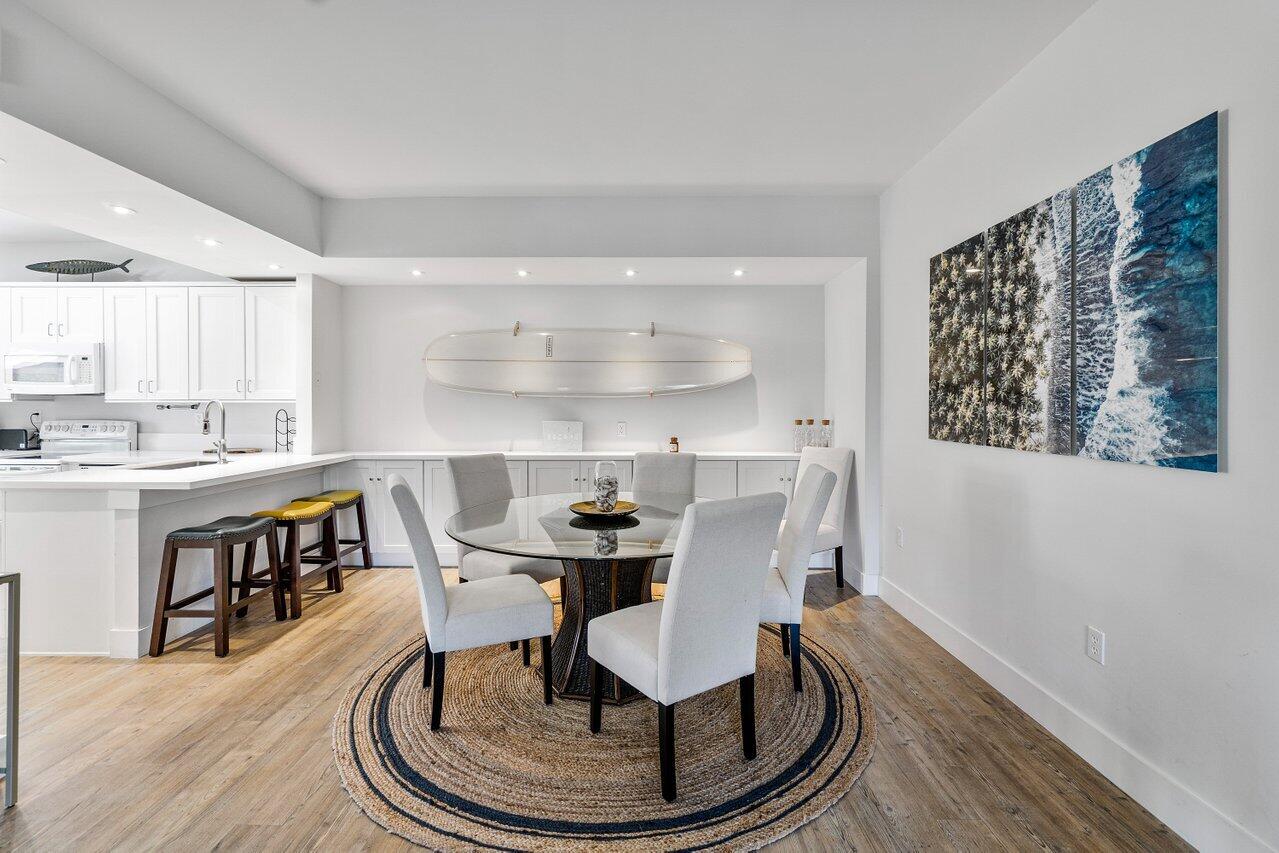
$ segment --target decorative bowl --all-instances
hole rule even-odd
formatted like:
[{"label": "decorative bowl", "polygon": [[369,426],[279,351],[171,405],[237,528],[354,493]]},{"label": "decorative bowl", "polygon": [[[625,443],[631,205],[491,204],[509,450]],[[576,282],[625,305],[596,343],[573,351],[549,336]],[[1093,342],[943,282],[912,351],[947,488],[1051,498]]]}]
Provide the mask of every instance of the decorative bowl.
[{"label": "decorative bowl", "polygon": [[618,500],[612,512],[605,512],[599,509],[594,501],[580,501],[569,505],[570,511],[577,515],[590,518],[617,518],[631,515],[639,509],[639,504],[624,500]]}]

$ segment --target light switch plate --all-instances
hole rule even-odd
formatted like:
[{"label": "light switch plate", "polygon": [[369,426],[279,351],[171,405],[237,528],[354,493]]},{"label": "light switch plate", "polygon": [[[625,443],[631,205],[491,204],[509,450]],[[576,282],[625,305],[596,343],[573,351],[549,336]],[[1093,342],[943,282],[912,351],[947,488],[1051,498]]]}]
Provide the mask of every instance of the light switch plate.
[{"label": "light switch plate", "polygon": [[567,421],[543,421],[541,449],[545,451],[558,451],[581,452],[583,448],[583,422]]}]

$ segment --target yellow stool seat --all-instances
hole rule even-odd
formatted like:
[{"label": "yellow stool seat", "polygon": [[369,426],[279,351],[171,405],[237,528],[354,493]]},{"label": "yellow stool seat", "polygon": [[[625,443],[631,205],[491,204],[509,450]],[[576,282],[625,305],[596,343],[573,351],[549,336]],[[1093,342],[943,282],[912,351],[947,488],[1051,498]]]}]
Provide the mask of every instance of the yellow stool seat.
[{"label": "yellow stool seat", "polygon": [[315,495],[296,498],[295,501],[316,502],[330,502],[337,508],[344,508],[363,497],[362,490],[351,490],[331,490]]},{"label": "yellow stool seat", "polygon": [[335,509],[333,503],[326,501],[316,501],[296,500],[282,507],[254,512],[253,516],[272,518],[282,521],[297,521],[317,518]]}]

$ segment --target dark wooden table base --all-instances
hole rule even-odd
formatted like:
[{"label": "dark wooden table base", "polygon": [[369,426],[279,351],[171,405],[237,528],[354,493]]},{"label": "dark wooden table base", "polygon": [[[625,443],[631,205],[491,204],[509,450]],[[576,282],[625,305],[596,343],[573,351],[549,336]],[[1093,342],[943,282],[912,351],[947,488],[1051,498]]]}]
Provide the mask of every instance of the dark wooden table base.
[{"label": "dark wooden table base", "polygon": [[[635,559],[598,559],[564,560],[566,595],[563,620],[553,642],[551,657],[553,686],[559,697],[589,701],[589,658],[587,652],[587,627],[591,618],[650,601],[652,572],[655,562],[653,558]],[[642,696],[615,676],[605,681],[603,696],[605,702],[619,706]]]}]

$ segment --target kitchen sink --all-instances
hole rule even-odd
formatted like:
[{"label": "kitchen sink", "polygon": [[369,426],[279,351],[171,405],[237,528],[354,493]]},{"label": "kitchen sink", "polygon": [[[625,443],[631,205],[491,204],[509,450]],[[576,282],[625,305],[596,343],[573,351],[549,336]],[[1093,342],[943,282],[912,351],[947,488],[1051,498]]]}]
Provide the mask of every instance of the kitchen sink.
[{"label": "kitchen sink", "polygon": [[148,466],[144,470],[174,470],[220,464],[215,460],[195,460],[193,461],[187,461]]}]

